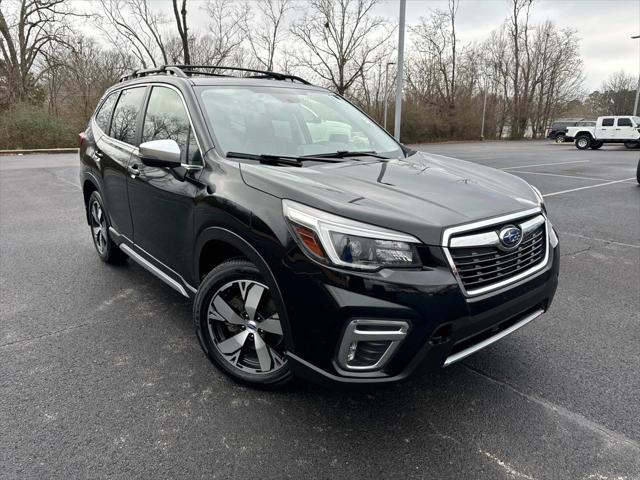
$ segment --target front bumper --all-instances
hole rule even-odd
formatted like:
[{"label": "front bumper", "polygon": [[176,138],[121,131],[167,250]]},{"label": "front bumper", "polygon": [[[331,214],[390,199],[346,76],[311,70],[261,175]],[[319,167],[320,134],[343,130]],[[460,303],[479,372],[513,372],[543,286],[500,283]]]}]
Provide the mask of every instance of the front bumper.
[{"label": "front bumper", "polygon": [[[432,268],[416,271],[385,270],[374,273],[354,273],[331,269],[311,262],[299,251],[292,253],[278,271],[278,282],[281,286],[290,323],[291,337],[288,354],[292,367],[298,375],[322,382],[350,384],[380,383],[399,381],[418,371],[434,371],[477,351],[478,346],[486,346],[521,327],[549,308],[557,287],[559,268],[559,247],[552,248],[545,267],[533,275],[500,290],[472,298],[465,297],[447,263],[442,250],[436,247],[425,247],[421,254],[430,257]],[[341,341],[346,328],[353,319],[393,320],[409,324],[408,333],[389,361],[378,371],[346,371],[337,360]]]}]

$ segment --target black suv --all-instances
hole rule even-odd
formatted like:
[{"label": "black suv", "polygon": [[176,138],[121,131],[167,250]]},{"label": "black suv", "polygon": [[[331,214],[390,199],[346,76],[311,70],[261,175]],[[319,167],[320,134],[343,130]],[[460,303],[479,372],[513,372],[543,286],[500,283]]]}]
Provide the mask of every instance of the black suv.
[{"label": "black suv", "polygon": [[452,364],[524,326],[549,308],[557,286],[559,263],[558,238],[547,217],[541,194],[520,178],[501,171],[450,158],[413,151],[395,141],[369,117],[340,96],[293,76],[268,72],[188,66],[165,66],[128,75],[106,92],[80,141],[81,179],[88,220],[97,254],[109,264],[132,259],[188,298],[194,298],[193,318],[199,342],[212,362],[235,379],[255,385],[281,385],[297,374],[321,380],[349,383],[379,383],[402,379],[419,368],[432,369]]},{"label": "black suv", "polygon": [[567,128],[574,126],[595,126],[597,122],[588,120],[584,120],[580,121],[568,121],[554,122],[551,126],[547,128],[547,138],[553,140],[557,143],[561,143],[569,141],[573,141],[573,138],[567,136]]}]

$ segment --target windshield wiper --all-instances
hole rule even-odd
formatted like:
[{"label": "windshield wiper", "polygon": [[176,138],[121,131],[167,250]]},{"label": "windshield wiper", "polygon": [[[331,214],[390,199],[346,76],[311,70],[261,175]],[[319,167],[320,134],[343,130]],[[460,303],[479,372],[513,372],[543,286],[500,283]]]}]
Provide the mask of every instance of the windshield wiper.
[{"label": "windshield wiper", "polygon": [[233,158],[254,160],[258,161],[262,163],[279,164],[302,167],[301,161],[294,157],[286,157],[274,155],[262,154],[256,154],[236,152],[231,151],[226,154],[226,158]]},{"label": "windshield wiper", "polygon": [[233,158],[255,160],[267,164],[276,164],[302,167],[302,161],[315,161],[329,163],[335,163],[340,161],[332,157],[312,156],[297,157],[295,156],[287,156],[264,154],[258,154],[235,152],[231,151],[226,154],[226,158]]},{"label": "windshield wiper", "polygon": [[339,151],[327,153],[308,155],[304,157],[307,158],[311,157],[320,158],[337,158],[337,159],[353,157],[362,156],[366,156],[386,160],[390,159],[381,155],[374,151],[353,151],[339,150]]}]

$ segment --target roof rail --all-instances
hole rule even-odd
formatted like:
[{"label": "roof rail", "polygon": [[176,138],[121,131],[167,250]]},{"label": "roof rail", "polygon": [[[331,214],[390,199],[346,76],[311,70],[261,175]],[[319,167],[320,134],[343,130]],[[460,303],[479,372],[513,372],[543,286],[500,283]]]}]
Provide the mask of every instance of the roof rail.
[{"label": "roof rail", "polygon": [[172,66],[160,65],[162,66],[146,69],[142,69],[136,70],[129,74],[124,75],[120,77],[119,82],[121,82],[154,74],[173,74],[179,77],[186,77],[186,75],[179,69]]},{"label": "roof rail", "polygon": [[247,78],[270,78],[278,80],[289,80],[293,82],[299,82],[306,85],[311,85],[309,82],[297,76],[288,74],[269,71],[237,67],[232,67],[217,65],[163,65],[155,68],[137,70],[129,74],[120,77],[120,82],[149,75],[160,74],[173,74],[179,77],[185,77],[197,75],[208,76],[222,76],[227,77],[232,75],[221,73],[214,73],[215,70],[226,71],[249,73],[258,74],[244,77]]}]

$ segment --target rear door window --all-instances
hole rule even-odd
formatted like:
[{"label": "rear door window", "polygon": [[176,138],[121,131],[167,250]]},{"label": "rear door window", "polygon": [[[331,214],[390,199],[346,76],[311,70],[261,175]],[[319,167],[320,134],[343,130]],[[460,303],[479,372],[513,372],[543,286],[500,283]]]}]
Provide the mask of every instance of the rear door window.
[{"label": "rear door window", "polygon": [[114,92],[108,96],[99,109],[95,116],[95,121],[100,128],[101,128],[103,132],[109,132],[109,124],[111,119],[111,115],[119,92]]},{"label": "rear door window", "polygon": [[612,118],[604,118],[602,121],[602,126],[604,127],[609,126],[613,126],[614,124],[614,119]]},{"label": "rear door window", "polygon": [[111,124],[110,136],[126,143],[137,146],[136,135],[139,112],[140,112],[144,98],[146,87],[138,87],[124,90],[121,95],[116,106]]}]

